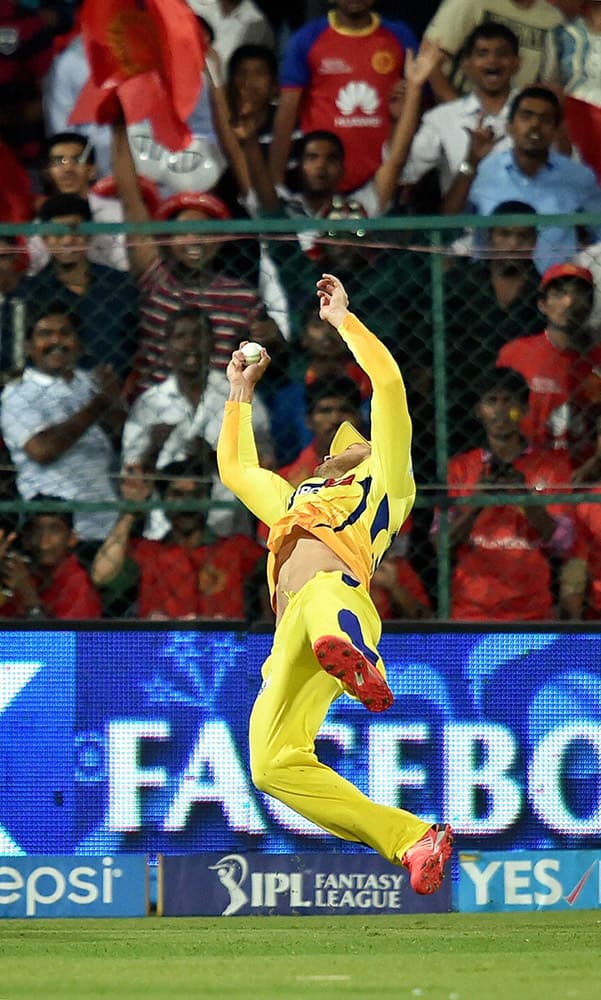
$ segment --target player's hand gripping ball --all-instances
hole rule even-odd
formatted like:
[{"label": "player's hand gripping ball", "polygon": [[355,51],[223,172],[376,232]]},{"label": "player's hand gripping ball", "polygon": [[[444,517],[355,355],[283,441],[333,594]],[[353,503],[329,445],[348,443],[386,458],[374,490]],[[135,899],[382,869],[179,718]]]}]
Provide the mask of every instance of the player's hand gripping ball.
[{"label": "player's hand gripping ball", "polygon": [[246,366],[257,363],[261,360],[261,353],[262,349],[260,344],[252,342],[249,342],[242,347],[241,350],[244,356]]}]

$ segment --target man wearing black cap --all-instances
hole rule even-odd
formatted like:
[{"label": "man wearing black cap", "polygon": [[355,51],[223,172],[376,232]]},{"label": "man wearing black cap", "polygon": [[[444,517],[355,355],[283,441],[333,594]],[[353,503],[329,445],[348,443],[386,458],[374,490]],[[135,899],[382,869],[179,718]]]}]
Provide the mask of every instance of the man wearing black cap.
[{"label": "man wearing black cap", "polygon": [[431,825],[406,811],[376,804],[316,758],[313,741],[332,702],[344,692],[361,701],[369,711],[381,712],[391,705],[393,698],[377,648],[382,625],[369,593],[369,580],[411,508],[416,493],[410,458],[411,425],[401,373],[387,349],[348,309],[348,297],[339,279],[325,273],[317,284],[321,316],[334,326],[372,382],[371,445],[348,421],[342,424],[332,440],[329,454],[310,477],[295,489],[284,479],[259,467],[251,426],[251,405],[256,385],[268,367],[269,358],[264,348],[260,362],[245,367],[243,351],[235,351],[228,367],[230,391],[218,447],[219,471],[224,482],[269,528],[267,573],[277,621],[273,648],[262,670],[264,682],[251,715],[249,736],[252,774],[255,784],[329,832],[344,839],[367,844],[392,862],[409,868],[412,889],[423,895],[438,890],[453,846],[450,826]]},{"label": "man wearing black cap", "polygon": [[514,369],[524,376],[530,388],[529,411],[522,425],[522,432],[531,444],[538,447],[558,449],[567,448],[575,462],[583,461],[592,451],[595,438],[595,418],[601,411],[601,346],[594,346],[589,322],[592,310],[594,290],[591,272],[586,268],[567,262],[550,266],[543,275],[540,284],[539,309],[546,319],[546,328],[541,334],[513,339],[498,352],[497,365]]}]

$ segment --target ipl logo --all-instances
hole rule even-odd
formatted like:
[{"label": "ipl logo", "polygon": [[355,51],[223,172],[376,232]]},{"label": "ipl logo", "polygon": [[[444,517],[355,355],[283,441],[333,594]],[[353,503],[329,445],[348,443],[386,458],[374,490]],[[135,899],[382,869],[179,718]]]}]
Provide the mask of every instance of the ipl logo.
[{"label": "ipl logo", "polygon": [[241,887],[248,877],[248,865],[246,860],[242,855],[232,854],[223,857],[213,865],[209,866],[209,870],[215,870],[219,879],[229,894],[229,901],[226,907],[222,912],[221,916],[229,916],[236,913],[249,902],[249,897]]}]

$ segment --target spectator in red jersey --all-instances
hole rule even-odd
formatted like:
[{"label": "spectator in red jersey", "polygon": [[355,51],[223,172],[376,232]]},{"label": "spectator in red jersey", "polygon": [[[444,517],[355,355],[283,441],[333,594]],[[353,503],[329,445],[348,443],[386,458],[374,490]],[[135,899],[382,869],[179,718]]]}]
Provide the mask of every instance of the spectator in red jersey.
[{"label": "spectator in red jersey", "polygon": [[[564,558],[569,554],[574,535],[573,515],[570,506],[551,505],[459,506],[450,508],[450,542],[453,550],[452,617],[464,620],[547,620],[555,617],[551,577],[550,556]],[[482,381],[477,412],[486,433],[487,446],[461,453],[450,460],[448,470],[449,497],[465,497],[487,490],[540,494],[554,490],[567,490],[572,469],[567,454],[546,452],[530,446],[521,433],[520,427],[528,406],[528,385],[520,374],[507,368],[496,368],[488,372]],[[432,527],[432,538],[436,545],[439,521],[437,512]]]},{"label": "spectator in red jersey", "polygon": [[[262,119],[250,105],[239,115],[235,125],[235,132],[244,151],[253,195],[263,214],[284,213],[291,217],[328,218],[341,218],[358,208],[367,216],[379,216],[394,206],[401,172],[405,164],[420,117],[423,87],[440,58],[440,49],[427,42],[415,56],[409,51],[407,55],[404,79],[400,78],[391,91],[386,112],[389,133],[382,148],[379,161],[361,186],[345,196],[344,179],[349,168],[344,136],[334,128],[321,127],[305,131],[295,148],[297,169],[289,172],[294,194],[280,183],[277,175],[266,169],[260,143]],[[304,245],[309,234],[301,234],[299,241]],[[365,159],[366,151],[361,151],[361,159]]]},{"label": "spectator in red jersey", "polygon": [[321,464],[327,454],[333,438],[341,423],[347,420],[360,430],[362,424],[360,411],[361,401],[361,394],[356,382],[344,375],[340,375],[336,378],[329,376],[315,380],[305,387],[306,411],[306,424],[313,433],[313,438],[292,463],[278,470],[278,474],[295,487],[314,474],[315,468]]},{"label": "spectator in red jersey", "polygon": [[[570,592],[577,604],[578,618],[601,620],[601,503],[592,501],[579,503],[575,507],[576,539],[573,551],[573,559],[567,568],[565,586]],[[597,497],[601,496],[601,418],[597,423],[595,453],[573,472],[572,482],[576,489],[584,488]]]},{"label": "spectator in red jersey", "polygon": [[30,178],[27,172],[9,147],[0,138],[0,221],[12,223],[28,222],[32,219],[34,212],[34,196]]},{"label": "spectator in red jersey", "polygon": [[406,522],[373,575],[370,587],[370,595],[382,620],[407,619],[419,619],[431,616],[431,603],[423,583],[408,558],[409,533],[403,529],[410,523]]},{"label": "spectator in red jersey", "polygon": [[[250,601],[261,593],[263,597],[262,606],[268,607],[268,596],[262,592],[262,581],[264,549],[245,535],[238,535],[217,539],[206,528],[207,509],[211,491],[211,476],[207,466],[194,467],[190,462],[173,462],[161,470],[156,482],[164,501],[191,501],[192,510],[173,510],[166,512],[172,529],[161,541],[132,536],[137,516],[131,512],[123,514],[97,553],[92,568],[92,579],[97,586],[104,586],[116,579],[128,557],[136,563],[139,571],[138,616],[144,619],[199,619],[240,620],[249,618]],[[122,482],[123,499],[140,502],[149,499],[154,485],[145,477],[139,466],[130,466]]]},{"label": "spectator in red jersey", "polygon": [[372,11],[374,0],[337,0],[328,16],[310,21],[291,37],[284,56],[280,75],[281,97],[274,123],[270,160],[272,174],[277,184],[283,183],[289,151],[291,134],[299,115],[302,131],[326,130],[337,134],[345,146],[345,171],[340,190],[347,192],[361,187],[374,175],[381,162],[382,147],[388,137],[389,127],[388,99],[395,83],[402,77],[406,49],[418,50],[412,30],[404,23],[384,20]]},{"label": "spectator in red jersey", "polygon": [[[16,537],[14,532],[6,535],[0,530],[0,582],[3,588],[0,594],[0,618],[47,618],[80,620],[101,617],[101,603],[88,575],[72,551],[77,541],[73,528],[73,516],[69,512],[41,509],[31,515],[24,524],[21,533],[21,552],[13,547]],[[38,495],[31,499],[38,504],[56,504],[60,498]]]},{"label": "spectator in red jersey", "polygon": [[592,275],[588,269],[571,263],[551,265],[544,273],[540,285],[539,309],[546,318],[546,329],[540,334],[514,339],[503,346],[498,354],[497,365],[512,368],[523,375],[530,387],[530,404],[521,431],[534,447],[567,449],[575,462],[580,462],[590,454],[593,448],[596,415],[601,411],[601,346],[594,346],[589,321],[592,312],[594,292]]}]

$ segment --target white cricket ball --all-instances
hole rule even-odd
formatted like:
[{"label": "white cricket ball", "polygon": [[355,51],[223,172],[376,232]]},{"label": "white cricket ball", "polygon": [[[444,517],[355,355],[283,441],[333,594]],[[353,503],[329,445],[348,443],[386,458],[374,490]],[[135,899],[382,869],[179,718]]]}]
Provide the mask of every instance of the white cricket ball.
[{"label": "white cricket ball", "polygon": [[261,353],[262,349],[260,344],[251,342],[243,346],[241,350],[244,356],[246,365],[257,363],[261,360]]}]

